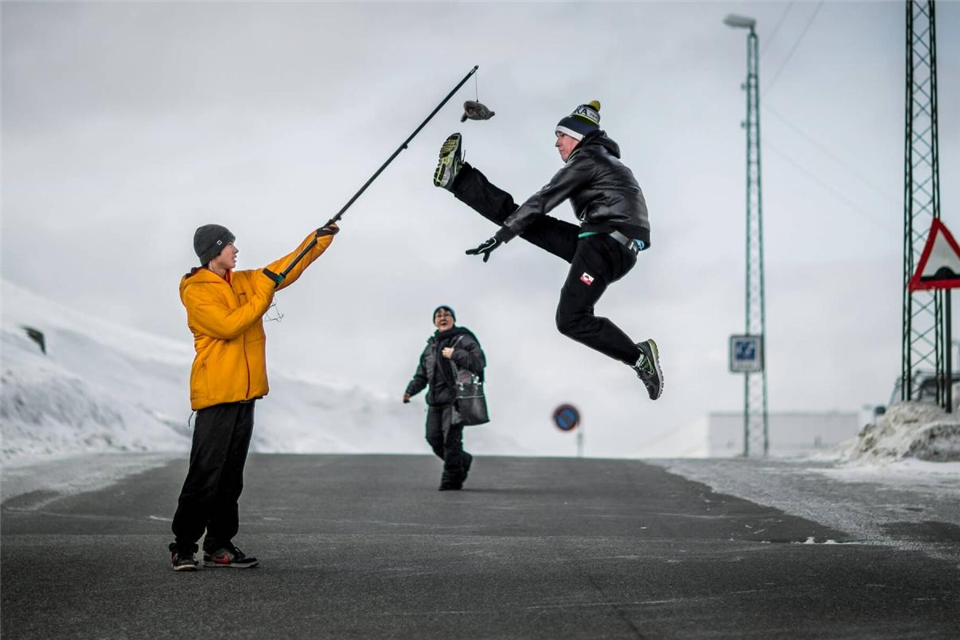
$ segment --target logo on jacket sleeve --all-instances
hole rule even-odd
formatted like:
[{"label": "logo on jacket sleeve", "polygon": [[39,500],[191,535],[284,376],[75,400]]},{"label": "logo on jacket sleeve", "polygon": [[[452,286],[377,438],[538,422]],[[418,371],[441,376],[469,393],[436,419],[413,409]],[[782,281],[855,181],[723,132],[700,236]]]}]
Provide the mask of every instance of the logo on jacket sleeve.
[{"label": "logo on jacket sleeve", "polygon": [[580,280],[588,286],[592,284],[594,280],[594,277],[589,274],[585,272],[584,272],[580,278]]}]

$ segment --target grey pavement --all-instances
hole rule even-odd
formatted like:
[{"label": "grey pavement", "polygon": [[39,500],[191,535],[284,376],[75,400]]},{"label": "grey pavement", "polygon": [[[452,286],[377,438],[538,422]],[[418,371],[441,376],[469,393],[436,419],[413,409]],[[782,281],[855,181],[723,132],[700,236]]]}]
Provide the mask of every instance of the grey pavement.
[{"label": "grey pavement", "polygon": [[[237,545],[262,560],[255,570],[210,569],[180,574],[169,569],[170,520],[186,469],[185,459],[139,473],[97,490],[57,498],[41,490],[11,498],[2,504],[0,632],[5,640],[34,638],[771,638],[955,638],[960,634],[960,566],[946,559],[879,544],[770,507],[720,493],[654,465],[629,460],[477,458],[464,492],[437,492],[441,463],[428,456],[252,455],[248,463]],[[947,528],[940,543],[960,547]]]}]

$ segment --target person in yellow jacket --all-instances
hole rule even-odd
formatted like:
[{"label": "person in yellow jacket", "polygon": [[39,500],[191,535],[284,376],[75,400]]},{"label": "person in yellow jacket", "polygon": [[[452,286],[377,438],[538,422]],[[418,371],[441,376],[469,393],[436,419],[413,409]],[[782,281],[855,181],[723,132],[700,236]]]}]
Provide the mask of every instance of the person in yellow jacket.
[{"label": "person in yellow jacket", "polygon": [[[210,224],[197,228],[193,244],[201,264],[180,279],[180,298],[186,309],[188,326],[193,335],[196,354],[190,375],[190,401],[196,415],[189,467],[172,524],[175,541],[169,545],[174,571],[197,570],[197,542],[206,531],[203,546],[204,566],[247,568],[258,565],[257,559],[240,551],[231,541],[239,529],[238,500],[243,488],[243,471],[252,434],[255,401],[268,394],[263,319],[277,291],[295,282],[306,268],[329,247],[337,230],[336,224],[310,234],[295,251],[262,269],[234,271],[239,251],[234,243],[235,236],[223,226]],[[315,245],[277,286],[275,276],[317,237]]]}]

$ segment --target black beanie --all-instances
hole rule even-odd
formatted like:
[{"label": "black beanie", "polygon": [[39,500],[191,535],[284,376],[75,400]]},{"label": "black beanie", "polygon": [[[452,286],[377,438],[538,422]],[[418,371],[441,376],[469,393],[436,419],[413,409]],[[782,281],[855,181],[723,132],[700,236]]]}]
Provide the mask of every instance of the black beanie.
[{"label": "black beanie", "polygon": [[226,245],[235,240],[235,236],[225,227],[215,224],[208,224],[197,228],[194,238],[194,249],[200,260],[201,265],[205,266],[212,260],[218,256]]},{"label": "black beanie", "polygon": [[434,310],[432,315],[432,319],[435,318],[437,311],[444,309],[448,311],[452,317],[455,323],[456,321],[456,316],[454,310],[450,306],[446,305],[440,305]]},{"label": "black beanie", "polygon": [[600,114],[599,116],[600,105],[599,101],[594,101],[577,107],[571,115],[564,118],[559,122],[556,128],[556,133],[563,133],[579,140],[589,133],[599,129]]}]

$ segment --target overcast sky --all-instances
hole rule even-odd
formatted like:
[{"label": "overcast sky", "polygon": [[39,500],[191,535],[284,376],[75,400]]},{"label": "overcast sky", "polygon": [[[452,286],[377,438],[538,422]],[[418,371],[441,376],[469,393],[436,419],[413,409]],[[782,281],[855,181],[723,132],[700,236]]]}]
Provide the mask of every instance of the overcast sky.
[{"label": "overcast sky", "polygon": [[[77,309],[179,340],[190,341],[178,292],[179,277],[197,262],[191,241],[196,226],[217,221],[236,234],[240,268],[257,268],[283,255],[339,209],[475,64],[480,71],[348,211],[333,247],[293,286],[276,297],[284,322],[268,324],[268,367],[350,380],[400,397],[432,328],[430,313],[439,302],[455,307],[459,323],[476,331],[488,355],[488,392],[495,428],[546,454],[572,454],[575,439],[552,428],[550,413],[562,401],[582,408],[588,455],[623,455],[712,411],[742,409],[743,379],[727,372],[727,339],[744,328],[744,92],[746,34],[721,24],[728,12],[755,16],[760,43],[769,408],[773,411],[857,410],[865,403],[886,403],[900,370],[903,199],[904,3],[371,4],[171,3],[2,3],[3,277]],[[597,307],[637,340],[654,337],[660,346],[666,384],[663,398],[653,404],[631,370],[559,335],[553,317],[567,265],[519,239],[498,250],[487,264],[462,253],[493,234],[495,227],[431,183],[439,145],[454,130],[464,134],[467,159],[520,202],[543,185],[562,164],[553,146],[555,124],[578,104],[600,100],[602,126],[618,144],[644,191],[651,215],[652,244],[631,274],[611,288]],[[942,216],[956,236],[960,231],[960,5],[939,1],[937,19]],[[460,103],[478,97],[497,113],[490,121],[460,123]],[[574,221],[565,203],[553,215]]]}]

